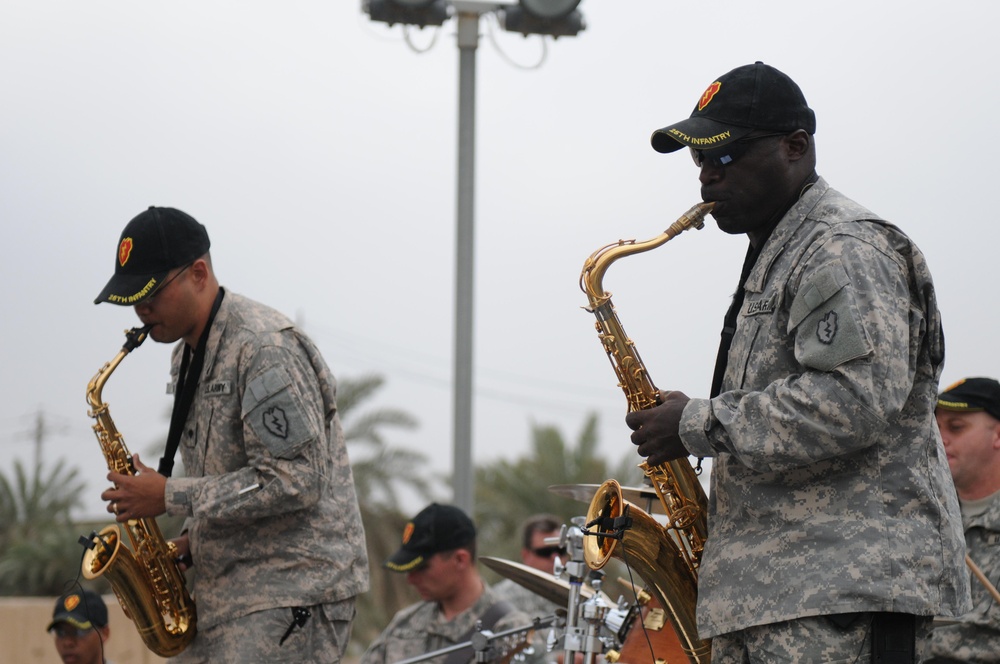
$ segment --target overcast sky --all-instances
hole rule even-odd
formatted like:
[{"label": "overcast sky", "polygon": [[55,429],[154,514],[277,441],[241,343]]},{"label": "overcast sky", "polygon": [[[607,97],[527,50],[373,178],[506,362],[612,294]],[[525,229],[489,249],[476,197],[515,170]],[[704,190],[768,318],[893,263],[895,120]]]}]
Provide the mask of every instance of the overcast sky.
[{"label": "overcast sky", "polygon": [[[425,450],[437,471],[451,468],[458,68],[454,19],[439,29],[405,30],[371,22],[354,0],[112,2],[107,0],[37,0],[0,4],[0,213],[6,232],[0,263],[4,339],[0,359],[0,471],[9,472],[16,458],[31,464],[36,416],[44,413],[46,462],[66,457],[87,479],[86,513],[100,514],[106,468],[92,433],[84,396],[87,382],[121,347],[124,329],[136,324],[132,309],[91,303],[112,273],[118,235],[129,219],[149,205],[178,206],[208,226],[216,271],[226,287],[271,305],[302,323],[341,378],[380,373],[388,382],[372,405],[400,407],[420,419],[419,430],[392,435],[392,443]],[[601,417],[601,450],[615,460],[629,447],[624,398],[598,340],[577,281],[584,261],[598,247],[621,238],[651,239],[699,199],[697,171],[684,152],[660,156],[648,146],[651,130],[686,117],[708,83],[735,67],[761,59],[793,76],[817,113],[818,170],[833,186],[903,228],[924,249],[935,277],[948,340],[944,384],[968,375],[999,375],[996,262],[1000,233],[990,208],[999,152],[996,24],[1000,8],[995,2],[752,1],[583,0],[586,31],[558,41],[503,32],[492,14],[483,15],[477,60],[474,461],[479,462],[526,453],[532,423],[557,425],[573,441],[590,411]],[[710,219],[705,229],[612,265],[604,281],[657,386],[707,397],[723,314],[738,277],[746,239],[722,234]],[[134,452],[165,439],[169,347],[149,342],[124,361],[103,392],[113,417]]]}]

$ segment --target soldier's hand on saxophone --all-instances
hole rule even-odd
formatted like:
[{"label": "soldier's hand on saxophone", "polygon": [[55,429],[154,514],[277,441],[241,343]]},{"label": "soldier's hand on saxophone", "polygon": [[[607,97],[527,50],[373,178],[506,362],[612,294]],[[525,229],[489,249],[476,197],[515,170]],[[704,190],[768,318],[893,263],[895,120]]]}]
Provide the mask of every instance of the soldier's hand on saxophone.
[{"label": "soldier's hand on saxophone", "polygon": [[116,515],[116,521],[124,523],[131,519],[156,517],[166,512],[164,497],[166,478],[155,470],[142,464],[137,453],[132,456],[132,463],[136,473],[131,475],[114,472],[109,472],[106,478],[115,485],[101,493],[101,500],[108,501],[107,511]]},{"label": "soldier's hand on saxophone", "polygon": [[652,408],[628,413],[625,422],[632,431],[631,440],[637,447],[638,454],[646,458],[648,465],[658,465],[690,455],[681,441],[679,433],[679,423],[685,406],[690,399],[683,392],[677,391],[668,392],[660,390],[660,403]]}]

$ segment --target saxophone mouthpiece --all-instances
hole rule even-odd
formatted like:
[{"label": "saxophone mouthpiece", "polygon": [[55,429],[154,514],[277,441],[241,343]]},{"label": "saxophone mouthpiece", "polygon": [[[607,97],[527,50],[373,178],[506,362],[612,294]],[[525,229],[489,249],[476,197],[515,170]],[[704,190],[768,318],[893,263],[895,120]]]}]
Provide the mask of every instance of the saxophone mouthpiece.
[{"label": "saxophone mouthpiece", "polygon": [[145,340],[153,325],[149,324],[142,327],[136,327],[126,331],[126,341],[122,349],[127,353],[130,352],[141,345]]}]

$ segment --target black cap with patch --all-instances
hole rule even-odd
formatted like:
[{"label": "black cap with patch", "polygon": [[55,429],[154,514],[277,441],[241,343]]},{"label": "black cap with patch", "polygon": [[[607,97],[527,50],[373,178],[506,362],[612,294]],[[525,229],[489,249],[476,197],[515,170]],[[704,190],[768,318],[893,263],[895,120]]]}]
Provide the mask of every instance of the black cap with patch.
[{"label": "black cap with patch", "polygon": [[652,147],[660,153],[669,153],[685,147],[697,149],[712,149],[739,140],[755,130],[766,130],[790,133],[800,128],[814,135],[816,127],[815,113],[808,106],[799,86],[789,77],[775,68],[758,61],[753,64],[739,67],[725,74],[712,83],[701,96],[689,118],[655,131],[651,138]]},{"label": "black cap with patch", "polygon": [[210,243],[205,227],[188,214],[173,208],[151,206],[130,221],[121,234],[117,250],[114,275],[96,299],[95,304],[103,302],[130,306],[139,303],[155,292],[170,270],[191,263],[209,251]]},{"label": "black cap with patch", "polygon": [[943,410],[957,412],[969,412],[984,411],[1000,421],[1000,384],[996,379],[980,377],[973,377],[961,380],[948,387],[939,395],[937,407]]},{"label": "black cap with patch", "polygon": [[68,623],[79,629],[89,629],[93,627],[105,627],[108,623],[108,611],[103,599],[95,592],[88,589],[81,592],[73,592],[60,597],[55,604],[52,621],[45,630],[50,630],[59,623],[64,622]]},{"label": "black cap with patch", "polygon": [[454,550],[474,542],[476,535],[476,529],[474,523],[462,510],[455,506],[432,503],[416,515],[404,528],[401,547],[382,564],[387,569],[398,572],[407,572],[419,566],[435,553]]}]

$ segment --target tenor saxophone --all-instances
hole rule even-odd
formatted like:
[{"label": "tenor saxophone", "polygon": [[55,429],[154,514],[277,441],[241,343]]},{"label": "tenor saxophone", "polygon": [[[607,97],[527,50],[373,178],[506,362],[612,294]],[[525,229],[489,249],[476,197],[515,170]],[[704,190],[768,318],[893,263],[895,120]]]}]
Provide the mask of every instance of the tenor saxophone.
[{"label": "tenor saxophone", "polygon": [[[651,585],[675,632],[681,647],[692,664],[707,664],[710,660],[710,641],[698,638],[695,611],[699,563],[707,534],[707,499],[694,469],[686,458],[658,465],[640,464],[640,468],[651,482],[666,518],[665,527],[636,505],[625,504],[618,481],[610,478],[599,487],[588,507],[587,524],[597,524],[596,536],[584,538],[584,556],[588,566],[595,570],[604,567],[613,556],[635,567],[642,578]],[[702,203],[692,207],[661,234],[647,241],[622,240],[598,249],[585,262],[579,283],[589,300],[588,310],[596,316],[596,330],[627,399],[629,413],[650,408],[660,403],[660,397],[632,341],[625,333],[608,293],[603,289],[603,277],[610,265],[619,258],[655,249],[689,228],[703,228],[704,218],[715,205],[711,203]],[[624,515],[626,508],[632,524],[621,535],[600,524],[612,523]]]},{"label": "tenor saxophone", "polygon": [[[94,579],[104,575],[110,583],[126,615],[134,624],[147,648],[161,657],[171,657],[183,651],[195,635],[196,627],[195,605],[185,587],[185,580],[176,563],[177,549],[173,543],[165,541],[154,518],[130,519],[124,524],[131,550],[123,544],[119,525],[113,524],[92,535],[83,558],[82,571],[85,578]],[[127,354],[142,344],[150,330],[147,326],[126,331],[126,341],[118,355],[103,366],[89,383],[87,390],[87,401],[90,407],[89,414],[95,421],[93,427],[109,468],[113,472],[128,475],[135,475],[131,456],[101,396],[104,385]]]}]

